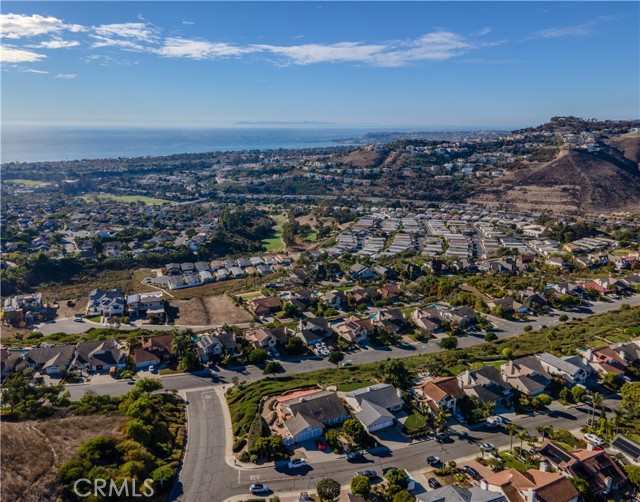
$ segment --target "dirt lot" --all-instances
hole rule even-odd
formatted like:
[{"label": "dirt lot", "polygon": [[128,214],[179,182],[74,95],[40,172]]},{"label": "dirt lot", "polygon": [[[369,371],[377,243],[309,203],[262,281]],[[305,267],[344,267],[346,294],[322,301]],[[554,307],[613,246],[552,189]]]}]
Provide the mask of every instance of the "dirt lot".
[{"label": "dirt lot", "polygon": [[253,318],[244,310],[236,305],[227,297],[223,295],[195,298],[188,300],[174,300],[170,301],[170,315],[176,312],[177,316],[174,322],[177,325],[199,325],[197,326],[224,324],[236,324],[240,323],[251,322]]},{"label": "dirt lot", "polygon": [[0,434],[2,444],[0,472],[3,500],[21,502],[47,502],[56,500],[57,474],[58,468],[65,462],[74,457],[77,449],[82,442],[101,434],[117,433],[124,417],[85,416],[37,421],[31,421],[16,423],[3,423]]}]

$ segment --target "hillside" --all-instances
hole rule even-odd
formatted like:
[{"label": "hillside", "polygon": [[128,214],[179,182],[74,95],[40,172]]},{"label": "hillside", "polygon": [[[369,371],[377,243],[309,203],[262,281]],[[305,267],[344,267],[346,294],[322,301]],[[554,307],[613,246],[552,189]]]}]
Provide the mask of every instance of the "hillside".
[{"label": "hillside", "polygon": [[626,158],[636,163],[640,163],[640,134],[636,133],[628,134],[606,140],[606,143],[622,152]]},{"label": "hillside", "polygon": [[[520,208],[534,210],[542,207],[558,212],[567,212],[577,210],[592,212],[607,212],[639,209],[640,205],[640,173],[637,163],[626,157],[621,150],[600,143],[601,150],[593,153],[576,149],[563,152],[554,160],[537,167],[522,168],[477,194],[473,200],[513,205]],[[640,136],[626,138],[621,146],[628,155],[637,155],[640,144]]]},{"label": "hillside", "polygon": [[2,422],[1,437],[2,447],[0,469],[3,500],[27,502],[44,502],[58,500],[58,468],[66,461],[75,456],[77,448],[84,441],[101,434],[115,433],[124,420],[122,417],[90,416],[59,418],[43,421],[30,421],[15,423]]}]

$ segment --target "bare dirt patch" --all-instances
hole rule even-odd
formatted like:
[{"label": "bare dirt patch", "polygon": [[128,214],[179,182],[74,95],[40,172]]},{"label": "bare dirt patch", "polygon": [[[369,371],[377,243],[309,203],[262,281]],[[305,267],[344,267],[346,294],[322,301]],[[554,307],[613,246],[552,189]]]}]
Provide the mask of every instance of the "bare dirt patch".
[{"label": "bare dirt patch", "polygon": [[171,307],[177,309],[178,316],[174,321],[174,325],[194,325],[198,326],[230,324],[236,324],[250,322],[253,318],[243,309],[234,304],[229,298],[223,295],[195,298],[188,300],[174,300],[170,302]]},{"label": "bare dirt patch", "polygon": [[54,419],[43,421],[29,421],[17,423],[2,423],[0,434],[2,444],[0,472],[3,500],[21,502],[45,502],[57,500],[57,473],[60,466],[75,456],[76,450],[82,442],[102,434],[117,434],[120,426],[124,422],[124,417],[85,416]]}]

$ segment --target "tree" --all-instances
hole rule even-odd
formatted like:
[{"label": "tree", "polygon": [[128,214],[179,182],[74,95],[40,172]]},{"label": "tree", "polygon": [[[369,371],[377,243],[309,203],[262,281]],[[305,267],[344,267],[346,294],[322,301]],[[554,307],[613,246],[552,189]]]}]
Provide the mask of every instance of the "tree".
[{"label": "tree", "polygon": [[305,348],[304,342],[301,338],[294,336],[290,337],[285,345],[285,349],[290,353],[295,355],[304,352]]},{"label": "tree", "polygon": [[263,373],[266,375],[274,375],[280,372],[283,368],[281,363],[277,361],[269,361],[265,366]]},{"label": "tree", "polygon": [[591,397],[592,411],[592,415],[591,424],[592,426],[595,419],[595,415],[596,407],[600,407],[602,404],[604,398],[603,395],[597,392],[594,392]]},{"label": "tree", "polygon": [[282,309],[287,317],[301,317],[302,313],[302,311],[300,307],[290,302],[285,302]]},{"label": "tree", "polygon": [[527,333],[532,331],[533,327],[529,324],[524,327],[524,332],[528,332]]},{"label": "tree", "polygon": [[402,389],[408,389],[411,385],[411,376],[405,365],[402,361],[395,359],[385,361],[380,367],[380,374],[385,383],[389,383],[395,387]]},{"label": "tree", "polygon": [[363,426],[359,420],[355,418],[350,418],[345,421],[342,428],[342,433],[349,438],[356,444],[360,443],[365,436],[366,432]]},{"label": "tree", "polygon": [[615,373],[608,372],[603,375],[603,384],[609,389],[613,391],[618,391],[621,385],[621,376]]},{"label": "tree", "polygon": [[633,484],[636,488],[640,488],[640,466],[632,465],[624,465],[623,468],[628,478],[630,483]]},{"label": "tree", "polygon": [[322,480],[316,484],[316,488],[318,495],[323,502],[333,502],[340,494],[340,484],[336,481],[332,479],[328,478]]},{"label": "tree", "polygon": [[583,496],[587,495],[589,491],[589,484],[587,480],[580,478],[570,477],[569,479],[580,495]]},{"label": "tree", "polygon": [[441,358],[437,358],[433,356],[428,356],[423,363],[423,369],[430,375],[428,376],[437,377],[445,375],[447,372],[444,361]]},{"label": "tree", "polygon": [[328,357],[328,361],[333,364],[335,364],[337,368],[339,364],[339,363],[343,361],[345,356],[344,353],[338,350],[335,350],[330,353]]},{"label": "tree", "polygon": [[622,386],[621,391],[621,408],[629,418],[636,418],[640,417],[640,382],[635,382],[633,383],[627,383]]},{"label": "tree", "polygon": [[440,347],[445,350],[449,350],[457,348],[458,344],[458,339],[454,336],[449,336],[442,338],[439,343]]},{"label": "tree", "polygon": [[535,411],[543,408],[551,404],[552,400],[551,397],[546,394],[540,394],[531,399],[531,404]]},{"label": "tree", "polygon": [[402,469],[396,468],[392,468],[385,474],[385,478],[390,486],[394,486],[398,488],[396,491],[404,490],[408,487],[409,478],[406,472]]},{"label": "tree", "polygon": [[587,392],[584,388],[584,387],[579,386],[575,386],[571,388],[571,392],[573,399],[576,403],[582,402]]},{"label": "tree", "polygon": [[163,386],[162,382],[157,378],[143,378],[136,381],[134,388],[144,393],[149,394],[158,390],[162,390]]},{"label": "tree", "polygon": [[559,317],[559,321],[562,322],[566,322],[569,318],[567,314],[561,314]]},{"label": "tree", "polygon": [[513,351],[511,348],[507,347],[502,350],[502,355],[507,358],[510,359],[513,355]]},{"label": "tree", "polygon": [[415,500],[413,496],[408,492],[404,490],[395,494],[393,498],[393,502],[412,502]]},{"label": "tree", "polygon": [[446,411],[445,409],[441,409],[434,417],[434,423],[436,430],[441,431],[447,429],[447,424],[450,418],[451,418],[451,414]]},{"label": "tree", "polygon": [[357,475],[352,478],[350,485],[351,491],[354,495],[358,495],[366,497],[370,494],[371,488],[371,484],[369,478],[363,475]]},{"label": "tree", "polygon": [[515,434],[516,434],[518,430],[518,426],[512,423],[508,423],[505,427],[510,437],[510,452],[513,453],[513,438]]},{"label": "tree", "polygon": [[254,349],[249,352],[248,359],[251,364],[258,365],[263,363],[268,359],[268,354],[266,350],[262,349]]}]

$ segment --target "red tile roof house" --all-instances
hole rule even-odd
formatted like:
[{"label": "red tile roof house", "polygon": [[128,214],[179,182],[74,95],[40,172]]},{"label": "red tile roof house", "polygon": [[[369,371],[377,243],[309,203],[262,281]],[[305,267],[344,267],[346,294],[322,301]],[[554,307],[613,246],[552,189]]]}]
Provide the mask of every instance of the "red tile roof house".
[{"label": "red tile roof house", "polygon": [[618,375],[624,375],[628,364],[615,350],[608,346],[603,346],[595,349],[585,349],[583,352],[583,361],[599,373],[614,373]]},{"label": "red tile roof house", "polygon": [[133,348],[132,357],[137,369],[159,364],[164,361],[166,361],[175,356],[175,352],[172,347],[173,335],[167,334],[142,339],[141,346]]},{"label": "red tile roof house", "polygon": [[494,474],[484,479],[480,484],[483,489],[498,493],[503,493],[509,502],[579,502],[579,493],[568,478],[558,473],[547,472],[543,470],[529,469],[525,473],[512,468]]},{"label": "red tile roof house", "polygon": [[456,377],[442,377],[430,379],[413,388],[413,392],[421,406],[433,413],[437,413],[444,409],[454,412],[456,410],[458,399],[462,398],[466,396],[465,392],[460,387]]},{"label": "red tile roof house", "polygon": [[627,481],[627,476],[605,450],[592,451],[581,449],[568,452],[552,441],[547,441],[536,449],[539,454],[559,470],[569,476],[584,479],[589,482],[589,492],[595,499],[606,496],[623,486]]},{"label": "red tile roof house", "polygon": [[268,297],[266,298],[261,298],[252,300],[248,302],[248,309],[255,315],[259,317],[263,317],[275,312],[279,311],[282,307],[282,303],[279,297]]}]

